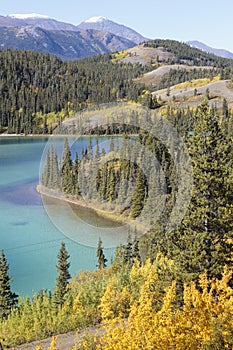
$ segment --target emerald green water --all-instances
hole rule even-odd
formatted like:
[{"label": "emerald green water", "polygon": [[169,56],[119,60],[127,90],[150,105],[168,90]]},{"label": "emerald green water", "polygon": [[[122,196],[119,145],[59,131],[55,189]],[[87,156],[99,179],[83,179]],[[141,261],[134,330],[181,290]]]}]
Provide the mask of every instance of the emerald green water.
[{"label": "emerald green water", "polygon": [[[107,220],[101,218],[91,211],[71,206],[72,210],[67,210],[67,205],[60,201],[51,200],[49,216],[45,209],[41,198],[36,189],[39,177],[39,168],[42,154],[48,138],[39,137],[35,138],[13,137],[1,137],[0,142],[0,249],[4,249],[10,268],[10,274],[13,279],[12,288],[15,292],[21,295],[31,295],[41,289],[52,289],[55,283],[57,254],[63,240],[70,255],[71,266],[70,271],[72,275],[81,270],[93,270],[96,266],[96,248],[99,237],[103,238],[104,247],[110,247],[104,251],[109,261],[113,253],[115,247],[124,237],[115,237],[111,229],[109,233],[101,227],[115,225]],[[89,141],[84,139],[78,147],[83,148]],[[57,218],[54,225],[54,217]],[[56,221],[60,222],[57,226]]]}]

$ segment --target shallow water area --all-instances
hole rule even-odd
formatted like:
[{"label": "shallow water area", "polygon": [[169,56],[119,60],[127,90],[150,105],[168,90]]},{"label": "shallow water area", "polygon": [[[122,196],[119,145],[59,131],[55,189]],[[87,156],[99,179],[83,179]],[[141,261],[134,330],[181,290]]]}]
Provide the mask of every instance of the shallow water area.
[{"label": "shallow water area", "polygon": [[[56,269],[57,257],[61,242],[64,241],[70,256],[71,266],[70,271],[73,275],[79,270],[92,270],[97,266],[96,249],[99,237],[103,238],[104,247],[110,247],[104,251],[109,261],[114,252],[114,249],[121,239],[126,239],[123,235],[116,240],[111,229],[109,235],[103,226],[114,227],[115,223],[100,217],[91,211],[71,205],[67,213],[67,205],[61,201],[50,199],[50,213],[45,209],[39,193],[35,190],[39,180],[39,170],[41,158],[48,138],[44,137],[1,137],[0,142],[0,249],[4,249],[10,268],[10,274],[13,279],[12,288],[15,292],[21,295],[32,295],[32,292],[42,289],[53,289],[57,273]],[[58,218],[62,225],[62,228],[54,222],[53,215]],[[87,139],[81,141],[81,147],[88,143]],[[68,234],[70,226],[72,234]]]}]

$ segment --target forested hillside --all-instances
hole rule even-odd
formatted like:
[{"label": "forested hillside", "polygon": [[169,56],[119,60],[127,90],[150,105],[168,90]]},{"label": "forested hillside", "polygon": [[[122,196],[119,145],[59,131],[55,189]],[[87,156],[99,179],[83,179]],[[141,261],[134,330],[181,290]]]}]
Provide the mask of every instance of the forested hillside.
[{"label": "forested hillside", "polygon": [[137,100],[143,89],[143,85],[136,84],[132,80],[149,69],[140,65],[136,65],[117,63],[112,63],[112,55],[104,55],[77,61],[67,62],[63,62],[59,59],[53,56],[25,51],[8,50],[4,51],[0,51],[0,126],[2,130],[7,129],[8,133],[23,133],[28,134],[35,133],[50,133],[60,123],[66,118],[75,114],[75,112],[86,107],[105,102],[110,102],[124,99]]},{"label": "forested hillside", "polygon": [[191,47],[190,45],[173,40],[166,40],[156,39],[156,40],[145,42],[144,47],[161,48],[164,50],[173,54],[173,58],[170,59],[170,63],[189,63],[193,65],[204,66],[208,65],[209,66],[214,66],[220,68],[231,67],[232,69],[233,64],[232,60],[213,55],[205,52],[196,48]]},{"label": "forested hillside", "polygon": [[[171,65],[170,71],[164,75],[158,85],[157,89],[170,87],[175,84],[201,78],[212,78],[217,75],[222,79],[232,79],[233,61],[205,53],[188,45],[169,40],[155,40],[144,44],[145,47],[156,48],[172,54],[170,58],[157,60],[156,63],[144,65],[137,63],[123,63],[122,58],[128,53],[110,54],[102,55],[71,62],[63,62],[54,56],[27,51],[7,50],[0,51],[0,129],[9,133],[25,134],[38,133],[51,133],[54,128],[66,118],[73,115],[80,110],[96,104],[118,101],[130,100],[142,103],[150,107],[150,101],[145,94],[145,82],[135,79],[147,72],[166,63]],[[174,63],[181,63],[203,67],[203,69],[192,69],[188,71],[183,69],[172,69]],[[148,93],[154,91],[154,87],[147,86]],[[208,65],[212,69],[205,69]]]}]

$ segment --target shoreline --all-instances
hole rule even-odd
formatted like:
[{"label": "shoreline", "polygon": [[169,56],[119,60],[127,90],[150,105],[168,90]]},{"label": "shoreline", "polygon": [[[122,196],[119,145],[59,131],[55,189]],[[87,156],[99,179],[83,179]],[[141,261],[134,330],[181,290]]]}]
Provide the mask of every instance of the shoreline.
[{"label": "shoreline", "polygon": [[2,138],[9,137],[26,137],[24,138],[29,137],[48,137],[52,135],[48,134],[27,134],[29,135],[21,134],[10,134],[2,133],[1,135],[0,133],[0,137],[4,137]]},{"label": "shoreline", "polygon": [[45,190],[42,185],[38,184],[36,187],[37,192],[43,196],[75,205],[75,206],[83,208],[94,212],[98,216],[122,225],[129,225],[134,231],[136,228],[138,236],[140,237],[148,232],[148,228],[147,228],[142,224],[140,222],[136,222],[128,217],[123,217],[120,213],[114,212],[116,213],[107,212],[103,209],[99,209],[89,204],[88,204],[83,200],[66,197],[63,195],[53,190],[49,190],[50,192],[49,194],[48,189]]},{"label": "shoreline", "polygon": [[97,215],[107,219],[111,220],[120,224],[130,224],[130,220],[126,218],[119,217],[120,214],[116,213],[110,213],[100,209],[98,209],[93,206],[89,205],[83,200],[66,197],[63,195],[53,190],[48,190],[43,188],[43,186],[38,184],[36,187],[37,192],[43,196],[44,196],[72,204],[90,210],[94,211]]},{"label": "shoreline", "polygon": [[[26,137],[24,138],[31,137],[43,137],[48,138],[53,137],[83,137],[94,138],[99,137],[97,138],[116,137],[121,137],[125,134],[118,134],[100,135],[95,134],[91,135],[87,135],[73,134],[34,134],[26,134],[28,135],[22,134],[11,134],[1,133],[0,135],[0,139],[2,136],[3,138],[8,137]],[[137,134],[130,134],[129,132],[128,136],[132,137],[136,137],[139,135]]]}]

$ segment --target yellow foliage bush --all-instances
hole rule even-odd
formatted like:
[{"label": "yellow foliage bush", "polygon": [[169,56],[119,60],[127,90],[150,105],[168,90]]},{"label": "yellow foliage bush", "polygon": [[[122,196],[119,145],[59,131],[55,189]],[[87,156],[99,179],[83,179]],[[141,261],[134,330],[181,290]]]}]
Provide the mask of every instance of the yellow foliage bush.
[{"label": "yellow foliage bush", "polygon": [[191,81],[187,81],[183,83],[178,84],[173,87],[173,89],[179,89],[194,88],[198,88],[207,85],[207,84],[215,82],[220,80],[220,76],[218,75],[213,78],[214,79],[209,78],[197,79]]},{"label": "yellow foliage bush", "polygon": [[112,55],[113,59],[112,57],[112,62],[116,63],[117,62],[125,58],[125,57],[130,53],[126,50],[118,52],[117,52]]},{"label": "yellow foliage bush", "polygon": [[49,348],[46,350],[57,350],[56,344],[56,340],[57,338],[56,337],[52,337],[51,343]]},{"label": "yellow foliage bush", "polygon": [[36,349],[37,350],[42,350],[42,345],[41,344],[37,346]]},{"label": "yellow foliage bush", "polygon": [[117,317],[110,319],[104,318],[107,313],[107,304],[103,315],[106,333],[101,338],[97,349],[106,350],[128,350],[126,349],[135,350],[141,349],[154,350],[167,350],[174,349],[178,350],[215,349],[232,349],[233,345],[233,289],[228,285],[232,277],[232,271],[225,270],[221,279],[209,281],[205,275],[200,275],[198,287],[193,283],[184,285],[182,303],[178,302],[177,295],[177,286],[175,281],[166,289],[159,310],[157,306],[159,294],[156,288],[157,279],[154,266],[149,261],[142,267],[137,266],[132,268],[131,278],[137,280],[138,277],[145,276],[145,280],[141,288],[139,298],[131,304],[128,320]]}]

